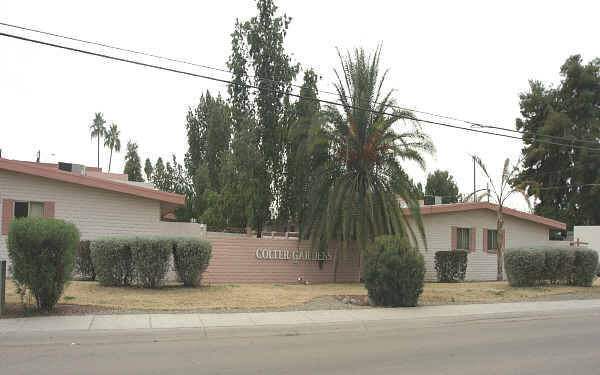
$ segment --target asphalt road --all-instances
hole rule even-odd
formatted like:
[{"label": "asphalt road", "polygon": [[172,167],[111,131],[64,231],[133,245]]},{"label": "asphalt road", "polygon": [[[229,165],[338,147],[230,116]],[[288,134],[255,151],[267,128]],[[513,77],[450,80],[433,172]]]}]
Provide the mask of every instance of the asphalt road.
[{"label": "asphalt road", "polygon": [[357,324],[322,326],[303,331],[292,327],[278,327],[254,329],[226,329],[219,334],[206,337],[202,329],[182,329],[178,330],[58,333],[16,333],[0,335],[0,374],[203,374],[412,374],[461,374],[536,374],[553,375],[600,374],[600,312],[593,310],[572,312],[555,312],[550,315],[523,315],[519,314],[408,321],[386,321]]}]

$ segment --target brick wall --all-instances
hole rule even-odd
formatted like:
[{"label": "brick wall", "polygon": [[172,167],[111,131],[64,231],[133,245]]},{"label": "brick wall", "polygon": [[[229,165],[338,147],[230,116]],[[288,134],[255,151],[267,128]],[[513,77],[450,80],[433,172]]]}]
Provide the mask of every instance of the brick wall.
[{"label": "brick wall", "polygon": [[[256,249],[284,249],[290,251],[290,258],[293,250],[310,250],[310,243],[299,244],[297,240],[270,238],[255,238],[221,235],[209,232],[208,239],[212,244],[213,248],[211,262],[203,277],[204,283],[254,282],[287,283],[296,281],[299,275],[312,283],[333,282],[333,262],[325,262],[321,270],[317,262],[304,260],[295,262],[291,259],[286,260],[256,259]],[[359,278],[359,268],[358,253],[354,251],[345,255],[338,265],[337,282],[357,282]]]}]

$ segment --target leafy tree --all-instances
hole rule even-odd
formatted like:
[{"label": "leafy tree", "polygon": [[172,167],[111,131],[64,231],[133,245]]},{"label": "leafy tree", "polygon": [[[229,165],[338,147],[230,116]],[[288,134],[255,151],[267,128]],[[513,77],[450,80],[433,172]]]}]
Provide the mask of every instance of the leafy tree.
[{"label": "leafy tree", "polygon": [[97,167],[100,168],[99,158],[100,154],[100,138],[105,137],[106,133],[105,121],[101,112],[96,113],[92,124],[90,127],[90,131],[91,139],[97,138],[98,145],[97,146],[98,157],[97,162]]},{"label": "leafy tree", "polygon": [[[373,241],[376,236],[390,234],[410,236],[416,244],[417,238],[404,213],[397,204],[393,193],[392,180],[400,168],[399,160],[411,160],[424,167],[423,152],[433,152],[434,148],[428,137],[421,131],[412,114],[395,108],[391,91],[383,91],[386,73],[380,75],[379,62],[381,49],[377,48],[373,55],[368,55],[362,48],[343,56],[338,50],[341,64],[341,72],[335,71],[338,80],[335,85],[340,101],[344,106],[342,111],[330,107],[330,125],[325,142],[331,145],[332,158],[317,171],[311,188],[307,218],[301,225],[301,237],[308,236],[317,248],[338,239],[334,257],[334,279],[336,274],[341,247],[348,249],[351,241],[356,238],[360,249],[365,249],[368,242]],[[417,201],[408,189],[408,181],[398,181],[398,194],[408,203],[422,239],[426,241]],[[390,116],[381,112],[394,113]],[[393,130],[394,124],[400,131]]]},{"label": "leafy tree", "polygon": [[117,125],[113,123],[110,127],[110,129],[106,132],[105,137],[104,146],[109,147],[110,151],[109,166],[108,171],[110,174],[111,167],[113,150],[120,153],[121,148],[120,135],[120,131],[118,130]]},{"label": "leafy tree", "polygon": [[162,157],[158,157],[158,158],[155,164],[152,176],[152,182],[155,188],[165,192],[168,188],[168,184],[166,171],[164,163]]},{"label": "leafy tree", "polygon": [[[229,87],[234,130],[234,137],[241,141],[249,142],[255,150],[248,149],[245,145],[238,143],[232,144],[239,171],[244,169],[246,176],[241,179],[247,186],[246,191],[249,197],[246,211],[250,221],[256,228],[260,237],[263,225],[270,217],[269,209],[272,205],[279,206],[283,181],[283,173],[285,166],[285,139],[287,120],[291,106],[287,93],[291,92],[293,82],[300,68],[293,64],[290,57],[285,51],[284,42],[291,19],[286,16],[276,16],[277,8],[272,0],[256,0],[258,15],[243,23],[237,21],[232,36],[232,52],[228,64],[229,68],[233,73],[233,83]],[[255,93],[251,93],[245,84],[252,84],[260,89]],[[254,154],[250,159],[246,159],[249,151]]]},{"label": "leafy tree", "polygon": [[127,149],[125,157],[125,164],[123,173],[127,174],[129,181],[143,182],[144,181],[142,173],[140,158],[138,154],[138,145],[133,140],[129,140],[127,144]]},{"label": "leafy tree", "polygon": [[448,171],[437,170],[432,173],[428,174],[425,190],[425,195],[434,196],[442,196],[442,203],[454,203],[458,202],[459,194],[459,190],[452,175],[450,175]]},{"label": "leafy tree", "polygon": [[210,187],[216,191],[220,191],[223,183],[222,178],[222,168],[228,153],[231,136],[231,112],[229,107],[219,94],[215,99],[208,90],[201,98],[197,108],[188,110],[186,126],[188,142],[188,150],[185,156],[185,166],[190,176],[196,176],[196,170],[204,165],[207,167],[210,181]]},{"label": "leafy tree", "polygon": [[149,158],[146,158],[145,163],[144,172],[146,175],[146,179],[149,183],[151,180],[153,169],[153,167],[151,162]]},{"label": "leafy tree", "polygon": [[[475,161],[487,178],[491,187],[489,193],[483,193],[486,195],[488,194],[498,206],[497,217],[497,280],[502,282],[503,278],[504,252],[505,244],[504,221],[503,211],[507,199],[515,193],[522,195],[530,207],[530,202],[526,193],[522,186],[512,187],[511,184],[513,184],[519,172],[519,162],[511,166],[509,158],[505,159],[501,177],[500,184],[496,185],[490,175],[482,159],[475,155],[472,155]],[[469,196],[467,200],[471,197]]]},{"label": "leafy tree", "polygon": [[312,171],[329,159],[327,142],[313,142],[323,137],[315,137],[325,131],[325,118],[321,110],[320,103],[316,100],[318,96],[317,83],[319,79],[314,70],[310,69],[304,72],[304,80],[300,92],[301,97],[293,106],[293,110],[288,129],[286,151],[287,161],[285,169],[285,178],[280,209],[279,217],[285,220],[291,217],[294,222],[301,222],[306,213],[306,209],[308,205],[308,191],[313,179]]},{"label": "leafy tree", "polygon": [[397,170],[391,173],[392,178],[391,183],[392,189],[395,194],[399,194],[403,190],[408,191],[411,196],[418,200],[424,200],[424,190],[422,185],[420,182],[416,184],[400,166]]},{"label": "leafy tree", "polygon": [[[595,147],[599,145],[600,133],[600,59],[595,59],[585,65],[578,54],[568,58],[560,69],[561,83],[556,87],[549,87],[538,81],[530,81],[529,91],[520,95],[521,118],[516,120],[517,129],[525,132],[523,139],[525,146],[522,150],[523,168],[514,185],[522,184],[533,189],[528,189],[530,195],[537,195],[534,213],[566,222],[570,229],[575,225],[600,225],[600,210],[596,209],[600,196],[600,159],[597,153],[582,149],[579,146]],[[538,142],[540,140],[551,140],[556,143],[571,144],[572,147]],[[534,133],[557,137],[566,138],[561,140],[535,136]],[[587,141],[591,143],[580,142],[575,140]]]}]

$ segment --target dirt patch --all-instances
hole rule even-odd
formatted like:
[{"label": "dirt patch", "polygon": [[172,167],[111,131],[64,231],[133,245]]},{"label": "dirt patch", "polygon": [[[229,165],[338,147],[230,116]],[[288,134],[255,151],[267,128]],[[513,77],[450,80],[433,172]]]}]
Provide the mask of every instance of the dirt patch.
[{"label": "dirt patch", "polygon": [[27,308],[27,310],[24,310],[21,304],[13,303],[6,303],[4,315],[0,315],[0,319],[43,316],[55,316],[78,315],[82,315],[103,313],[110,314],[119,311],[112,309],[108,309],[104,307],[86,305],[64,304],[57,304],[52,312],[43,312],[35,310],[33,306]]}]

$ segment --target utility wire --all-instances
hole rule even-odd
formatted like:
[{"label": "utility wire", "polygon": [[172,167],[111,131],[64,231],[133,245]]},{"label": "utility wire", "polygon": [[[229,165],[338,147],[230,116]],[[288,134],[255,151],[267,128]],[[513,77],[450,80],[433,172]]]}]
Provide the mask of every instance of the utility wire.
[{"label": "utility wire", "polygon": [[[402,116],[392,113],[354,106],[328,100],[314,98],[288,92],[241,83],[237,83],[230,80],[189,72],[181,70],[124,58],[62,45],[2,32],[0,32],[0,36],[52,47],[116,61],[124,62],[140,66],[201,78],[231,85],[239,86],[286,95],[302,99],[328,104],[330,105],[369,112],[376,114],[399,118],[399,119],[408,120],[430,124],[477,133],[492,135],[522,141],[521,137],[470,128],[434,121],[421,119],[411,116]],[[544,140],[537,140],[537,142],[572,148],[576,148],[591,151],[600,151],[600,148],[594,148],[565,144]]]},{"label": "utility wire", "polygon": [[[232,74],[230,70],[192,62],[180,59],[172,58],[140,51],[88,40],[54,33],[32,28],[1,22],[0,25],[55,37],[78,42],[112,49],[120,51],[154,58],[188,65],[220,72]],[[542,134],[529,131],[523,131],[490,125],[458,118],[415,109],[396,105],[389,105],[391,108],[413,112],[435,117],[465,123],[480,128],[484,128],[515,133],[537,137],[543,137],[573,143],[571,142],[585,143],[595,145],[600,145],[599,141],[592,141]],[[248,76],[273,83],[281,83],[278,81],[253,75]],[[318,89],[318,92],[338,96],[338,93],[330,91],[322,90]],[[291,83],[291,87],[302,88],[303,86]],[[370,103],[377,104],[383,104],[374,100]]]}]

